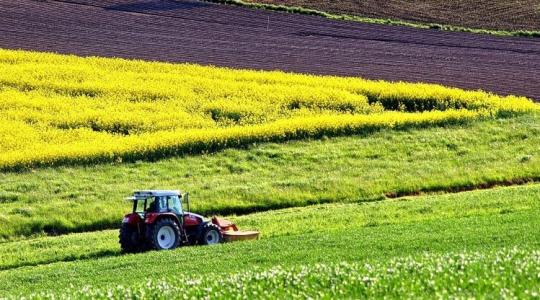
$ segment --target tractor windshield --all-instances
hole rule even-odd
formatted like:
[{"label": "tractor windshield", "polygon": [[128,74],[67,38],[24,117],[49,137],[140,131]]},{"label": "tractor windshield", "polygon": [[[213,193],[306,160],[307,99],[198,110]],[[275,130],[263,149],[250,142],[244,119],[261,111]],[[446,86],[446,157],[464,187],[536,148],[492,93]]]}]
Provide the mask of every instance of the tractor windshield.
[{"label": "tractor windshield", "polygon": [[176,196],[167,196],[166,198],[168,211],[170,211],[178,215],[184,214],[183,213],[181,203],[179,197],[175,195]]}]

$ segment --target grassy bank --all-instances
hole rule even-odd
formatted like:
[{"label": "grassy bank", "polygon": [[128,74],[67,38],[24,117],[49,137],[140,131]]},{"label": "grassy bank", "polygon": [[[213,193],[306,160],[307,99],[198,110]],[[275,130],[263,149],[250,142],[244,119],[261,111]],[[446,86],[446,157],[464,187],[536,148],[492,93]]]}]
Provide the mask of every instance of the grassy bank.
[{"label": "grassy bank", "polygon": [[[533,185],[454,194],[420,197],[361,204],[325,205],[281,210],[237,217],[235,221],[244,228],[260,229],[263,235],[259,241],[227,244],[210,247],[188,247],[166,252],[151,252],[134,255],[119,255],[116,231],[109,231],[43,238],[0,244],[2,268],[0,279],[4,283],[0,288],[0,295],[15,294],[27,294],[37,290],[60,290],[72,286],[77,289],[90,284],[95,287],[138,286],[142,278],[156,280],[191,274],[197,274],[206,280],[227,274],[241,272],[256,272],[278,265],[287,268],[305,265],[312,269],[315,263],[333,264],[343,262],[379,262],[386,264],[395,257],[411,256],[420,258],[425,252],[437,255],[465,250],[486,253],[516,246],[535,249],[540,246],[537,228],[540,224],[539,185]],[[410,280],[422,280],[420,276]],[[519,277],[509,277],[515,281]]]},{"label": "grassy bank", "polygon": [[538,179],[540,167],[540,124],[538,116],[529,115],[516,118],[476,122],[469,125],[399,131],[385,130],[361,136],[331,138],[313,141],[299,141],[282,144],[267,144],[255,145],[243,150],[232,149],[212,154],[164,160],[152,163],[145,162],[76,167],[47,168],[23,173],[0,173],[0,236],[5,239],[42,233],[61,233],[113,228],[117,227],[124,213],[131,209],[122,199],[137,189],[166,188],[182,189],[191,193],[192,210],[205,214],[230,214],[331,202],[363,202],[383,199],[385,194],[394,195],[477,187],[486,184],[516,182]]}]

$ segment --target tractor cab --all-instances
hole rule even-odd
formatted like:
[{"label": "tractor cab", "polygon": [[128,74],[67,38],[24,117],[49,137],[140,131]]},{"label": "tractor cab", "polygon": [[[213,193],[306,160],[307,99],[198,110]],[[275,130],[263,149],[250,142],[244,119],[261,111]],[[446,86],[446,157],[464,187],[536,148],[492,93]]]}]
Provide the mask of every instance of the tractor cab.
[{"label": "tractor cab", "polygon": [[172,213],[181,218],[184,213],[182,206],[182,199],[183,195],[178,191],[169,191],[161,190],[157,191],[136,191],[133,196],[126,199],[133,201],[133,213],[137,214],[144,220],[147,214],[158,213]]}]

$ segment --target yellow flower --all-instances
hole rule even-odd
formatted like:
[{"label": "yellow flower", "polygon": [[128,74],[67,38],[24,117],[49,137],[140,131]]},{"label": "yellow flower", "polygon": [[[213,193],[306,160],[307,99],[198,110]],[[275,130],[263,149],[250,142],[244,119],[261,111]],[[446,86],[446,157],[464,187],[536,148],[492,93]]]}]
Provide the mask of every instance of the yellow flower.
[{"label": "yellow flower", "polygon": [[198,153],[257,142],[274,141],[331,135],[353,134],[385,128],[424,127],[493,117],[510,116],[538,110],[538,106],[527,98],[513,96],[503,97],[480,91],[467,91],[430,84],[394,83],[359,79],[231,69],[185,64],[173,64],[104,58],[84,58],[72,56],[0,49],[0,169],[15,169],[50,165],[92,163],[164,157],[188,153]]}]

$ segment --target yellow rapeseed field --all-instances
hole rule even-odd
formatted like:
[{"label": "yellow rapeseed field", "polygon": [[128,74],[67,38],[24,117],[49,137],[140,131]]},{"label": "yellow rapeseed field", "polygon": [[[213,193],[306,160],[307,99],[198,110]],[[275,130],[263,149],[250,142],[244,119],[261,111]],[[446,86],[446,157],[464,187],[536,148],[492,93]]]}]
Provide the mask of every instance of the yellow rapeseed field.
[{"label": "yellow rapeseed field", "polygon": [[0,49],[0,169],[12,170],[43,166],[160,158],[179,154],[198,153],[258,142],[342,134],[352,134],[385,128],[438,125],[471,121],[480,118],[498,117],[526,113],[539,108],[527,98],[513,96],[503,97],[479,91],[468,91],[427,84],[393,83],[350,78],[242,70],[185,64],[173,64],[93,57],[87,58],[72,56]]}]

